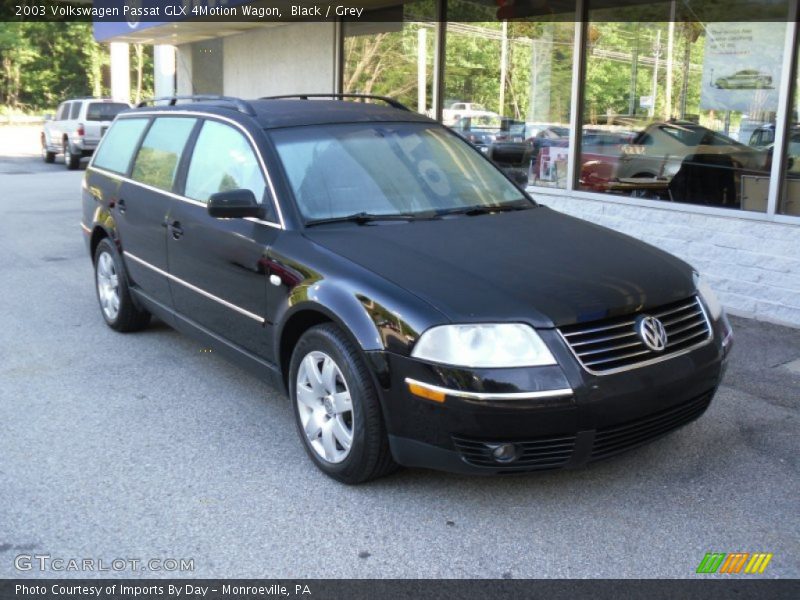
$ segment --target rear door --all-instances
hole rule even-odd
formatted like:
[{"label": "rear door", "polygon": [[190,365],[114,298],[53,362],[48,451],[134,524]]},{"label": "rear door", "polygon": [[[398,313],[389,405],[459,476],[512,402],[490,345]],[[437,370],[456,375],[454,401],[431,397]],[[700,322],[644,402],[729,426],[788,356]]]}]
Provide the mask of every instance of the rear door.
[{"label": "rear door", "polygon": [[[273,216],[272,200],[258,153],[248,133],[234,123],[208,118],[203,124],[197,135],[192,154],[186,157],[183,172],[183,201],[174,201],[170,215],[170,231],[167,242],[172,294],[176,310],[218,336],[225,338],[268,361],[274,362],[270,326],[266,319],[267,251],[280,233],[280,228]],[[215,219],[207,214],[207,201],[212,193],[233,189],[249,189],[265,207],[265,219]]]},{"label": "rear door", "polygon": [[197,122],[196,118],[180,116],[158,116],[152,120],[145,134],[132,165],[129,179],[123,180],[115,206],[115,215],[126,266],[133,284],[137,286],[152,299],[168,307],[172,306],[168,276],[166,240],[170,206],[176,196],[173,191],[179,164],[188,140]]}]

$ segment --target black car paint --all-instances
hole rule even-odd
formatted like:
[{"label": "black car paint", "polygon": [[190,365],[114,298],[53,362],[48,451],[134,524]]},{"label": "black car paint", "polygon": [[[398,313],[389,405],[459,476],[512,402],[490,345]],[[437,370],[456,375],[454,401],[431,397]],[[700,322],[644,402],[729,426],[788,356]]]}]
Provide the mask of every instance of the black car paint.
[{"label": "black car paint", "polygon": [[[722,330],[715,322],[713,341],[690,353],[657,364],[612,375],[592,376],[581,367],[554,327],[633,313],[696,294],[690,267],[676,258],[628,237],[539,206],[521,211],[420,221],[365,224],[344,223],[306,229],[291,199],[291,191],[265,129],[314,122],[370,120],[427,121],[424,117],[385,109],[356,113],[339,102],[322,103],[322,116],[307,111],[312,102],[282,101],[276,112],[260,107],[256,118],[214,106],[192,106],[193,118],[225,119],[247,130],[268,168],[275,197],[266,199],[280,207],[283,229],[252,220],[210,218],[203,207],[181,197],[185,163],[171,194],[160,193],[90,166],[85,176],[83,224],[89,248],[105,235],[113,239],[121,252],[146,253],[164,245],[166,261],[155,253],[145,254],[158,268],[174,277],[161,276],[123,254],[136,300],[178,330],[196,337],[268,381],[285,388],[289,353],[284,340],[304,323],[327,319],[339,324],[363,350],[380,396],[393,453],[400,464],[482,473],[496,470],[467,465],[453,449],[452,434],[488,439],[519,440],[564,432],[581,432],[581,442],[569,465],[585,463],[585,448],[597,428],[638,418],[717,388],[723,371]],[[440,323],[518,321],[534,325],[555,356],[559,366],[527,368],[465,369],[425,363],[410,356],[415,342],[424,331]],[[540,400],[496,401],[449,397],[443,405],[410,395],[405,384],[406,377],[456,390],[498,394],[572,388],[573,396]],[[177,277],[260,318],[246,317],[173,280]],[[181,112],[178,107],[153,112]],[[173,235],[176,221],[183,233]]]}]

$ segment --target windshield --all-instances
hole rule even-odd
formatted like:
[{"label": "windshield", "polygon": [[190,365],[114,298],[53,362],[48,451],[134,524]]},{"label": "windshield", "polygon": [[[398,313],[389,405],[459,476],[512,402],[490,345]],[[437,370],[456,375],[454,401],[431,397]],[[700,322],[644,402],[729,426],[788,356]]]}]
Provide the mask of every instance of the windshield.
[{"label": "windshield", "polygon": [[281,129],[270,131],[300,211],[306,220],[332,219],[360,214],[381,215],[414,215],[451,213],[483,206],[496,206],[529,201],[524,194],[466,142],[439,125],[408,123],[362,123]]},{"label": "windshield", "polygon": [[89,121],[111,121],[121,112],[130,108],[127,104],[121,103],[101,102],[103,103],[92,103],[88,105],[86,119]]}]

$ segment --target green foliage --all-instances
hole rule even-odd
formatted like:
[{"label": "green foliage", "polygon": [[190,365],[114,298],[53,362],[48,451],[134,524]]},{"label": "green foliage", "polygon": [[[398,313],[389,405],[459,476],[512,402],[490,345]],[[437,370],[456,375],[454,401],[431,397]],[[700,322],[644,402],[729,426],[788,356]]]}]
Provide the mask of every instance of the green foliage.
[{"label": "green foliage", "polygon": [[163,150],[157,148],[143,147],[139,152],[135,161],[132,177],[136,180],[161,189],[171,189],[173,178],[177,166],[178,156],[176,153]]},{"label": "green foliage", "polygon": [[[110,83],[108,47],[94,41],[91,23],[37,22],[0,22],[0,106],[4,106],[6,112],[21,110],[30,112],[51,110],[60,102],[69,98],[87,96],[108,96]],[[140,56],[133,51],[131,61],[133,96],[137,90],[138,74],[141,66],[141,97],[152,97],[153,81],[152,46],[146,46]]]}]

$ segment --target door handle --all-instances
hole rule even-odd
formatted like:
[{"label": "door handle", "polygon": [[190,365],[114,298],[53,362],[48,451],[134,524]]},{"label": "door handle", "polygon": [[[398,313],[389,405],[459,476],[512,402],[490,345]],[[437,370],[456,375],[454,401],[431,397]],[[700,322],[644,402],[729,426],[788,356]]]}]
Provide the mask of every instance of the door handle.
[{"label": "door handle", "polygon": [[116,205],[120,213],[125,213],[126,209],[126,205],[124,199],[121,198],[117,200]]},{"label": "door handle", "polygon": [[183,234],[183,230],[180,225],[180,221],[172,221],[168,226],[172,236],[175,240],[179,239]]}]

